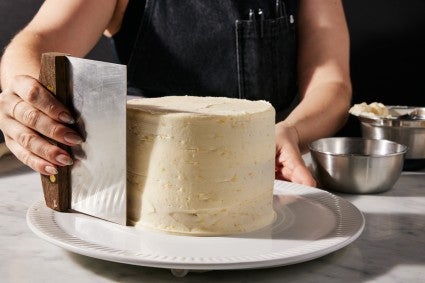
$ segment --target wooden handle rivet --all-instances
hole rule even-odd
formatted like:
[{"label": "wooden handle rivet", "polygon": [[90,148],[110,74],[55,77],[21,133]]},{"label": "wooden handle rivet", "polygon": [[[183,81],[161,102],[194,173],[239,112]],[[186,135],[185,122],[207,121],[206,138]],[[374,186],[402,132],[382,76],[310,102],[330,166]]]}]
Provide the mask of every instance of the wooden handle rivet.
[{"label": "wooden handle rivet", "polygon": [[55,175],[50,175],[49,178],[51,183],[55,183],[56,182],[56,178]]}]

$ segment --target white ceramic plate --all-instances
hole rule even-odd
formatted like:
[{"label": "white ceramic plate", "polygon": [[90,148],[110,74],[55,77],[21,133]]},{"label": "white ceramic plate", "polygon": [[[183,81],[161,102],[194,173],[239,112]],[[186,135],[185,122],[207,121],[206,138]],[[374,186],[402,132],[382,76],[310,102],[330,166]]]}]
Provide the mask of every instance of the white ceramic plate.
[{"label": "white ceramic plate", "polygon": [[200,270],[256,268],[288,265],[313,259],[331,253],[353,242],[361,233],[364,227],[364,217],[358,209],[347,201],[323,190],[281,181],[275,181],[274,205],[277,216],[276,221],[268,227],[251,233],[218,237],[197,237],[172,235],[146,230],[137,230],[132,227],[126,227],[77,213],[58,213],[46,207],[43,200],[32,205],[27,214],[27,222],[32,231],[42,238],[58,246],[73,252],[91,257],[117,262],[145,266],[178,269]]}]

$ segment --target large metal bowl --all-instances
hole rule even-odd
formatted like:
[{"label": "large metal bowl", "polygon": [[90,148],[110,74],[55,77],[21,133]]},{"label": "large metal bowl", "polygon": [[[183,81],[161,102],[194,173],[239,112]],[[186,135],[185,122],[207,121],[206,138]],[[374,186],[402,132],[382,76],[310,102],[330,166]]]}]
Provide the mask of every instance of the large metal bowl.
[{"label": "large metal bowl", "polygon": [[375,118],[359,116],[363,138],[376,139],[384,139],[393,141],[407,146],[408,150],[406,156],[405,169],[416,170],[425,167],[425,116],[411,116],[407,114],[416,111],[419,113],[425,113],[425,108],[397,106],[388,106],[389,110],[392,117],[388,118],[374,117]]},{"label": "large metal bowl", "polygon": [[403,167],[404,159],[408,147],[388,140],[383,140],[356,138],[333,137],[335,138],[325,138],[312,142],[309,146],[313,163],[314,174],[319,184],[322,188],[346,193],[361,194],[384,192],[392,188],[399,177]]}]

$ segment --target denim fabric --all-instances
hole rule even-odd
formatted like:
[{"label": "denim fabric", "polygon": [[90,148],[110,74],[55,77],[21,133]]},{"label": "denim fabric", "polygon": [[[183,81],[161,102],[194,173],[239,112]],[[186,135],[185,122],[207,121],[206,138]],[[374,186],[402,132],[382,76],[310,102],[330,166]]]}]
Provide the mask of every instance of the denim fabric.
[{"label": "denim fabric", "polygon": [[[278,111],[287,107],[296,92],[295,67],[295,34],[294,27],[285,15],[276,17],[275,8],[275,1],[257,0],[238,1],[234,0],[187,0],[183,1],[167,0],[147,0],[134,46],[128,65],[130,86],[140,88],[144,96],[151,97],[169,95],[221,96],[256,100],[263,99],[270,101]],[[257,17],[256,26],[248,18],[250,9],[257,11],[261,8],[265,17],[263,35],[259,34],[260,22]]]},{"label": "denim fabric", "polygon": [[237,50],[239,82],[239,97],[254,100],[262,99],[271,102],[278,111],[288,106],[293,99],[296,92],[295,77],[296,58],[295,37],[292,27],[287,17],[279,17],[279,18],[265,20],[262,24],[252,21],[236,21],[237,41]]}]

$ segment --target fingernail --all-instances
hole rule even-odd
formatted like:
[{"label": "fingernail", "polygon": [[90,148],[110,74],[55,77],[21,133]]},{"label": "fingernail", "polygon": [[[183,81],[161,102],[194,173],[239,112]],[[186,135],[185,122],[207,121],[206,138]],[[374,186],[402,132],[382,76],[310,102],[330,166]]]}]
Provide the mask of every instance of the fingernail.
[{"label": "fingernail", "polygon": [[68,156],[63,154],[61,154],[57,156],[56,159],[58,162],[64,165],[71,165],[73,164],[73,160]]},{"label": "fingernail", "polygon": [[69,143],[74,144],[81,144],[83,141],[81,137],[73,133],[68,133],[64,135],[64,140]]},{"label": "fingernail", "polygon": [[57,169],[51,166],[46,166],[45,169],[46,172],[52,175],[54,175],[58,174],[58,173]]},{"label": "fingernail", "polygon": [[61,112],[58,117],[60,121],[65,122],[63,123],[74,124],[75,122],[75,120],[66,112]]}]

